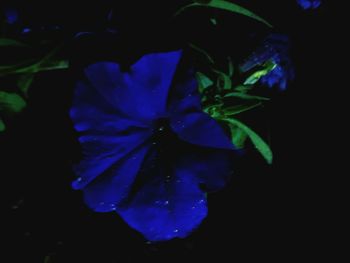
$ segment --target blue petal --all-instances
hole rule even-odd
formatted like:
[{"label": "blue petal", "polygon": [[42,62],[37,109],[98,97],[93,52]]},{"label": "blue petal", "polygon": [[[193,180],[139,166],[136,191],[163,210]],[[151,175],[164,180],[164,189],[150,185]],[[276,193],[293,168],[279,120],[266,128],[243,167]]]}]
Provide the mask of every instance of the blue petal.
[{"label": "blue petal", "polygon": [[155,241],[160,241],[167,240],[178,237],[183,238],[189,235],[201,222],[205,218],[207,214],[206,198],[204,193],[199,188],[198,179],[189,171],[184,167],[177,165],[171,180],[167,181],[164,176],[155,176],[139,191],[126,208],[121,209],[117,209],[117,211],[129,225],[143,234],[148,240]]},{"label": "blue petal", "polygon": [[194,175],[195,175],[199,178],[199,182],[205,186],[206,190],[212,191],[216,191],[222,189],[226,185],[229,180],[232,173],[233,167],[233,161],[232,159],[233,155],[232,151],[224,150],[215,150],[208,148],[202,148],[202,147],[190,152],[189,152],[182,156],[181,161],[183,167],[184,167]]},{"label": "blue petal", "polygon": [[195,77],[193,70],[184,69],[180,66],[175,76],[176,84],[172,88],[169,93],[169,104],[168,108],[171,115],[178,114],[185,114],[189,112],[197,111],[201,111],[201,100],[200,95],[198,91],[198,84]]},{"label": "blue petal", "polygon": [[82,145],[85,156],[83,160],[73,168],[78,177],[76,181],[74,181],[72,185],[74,189],[81,189],[109,168],[116,162],[127,156],[131,152],[145,141],[150,136],[136,133],[129,136],[119,137],[97,136],[84,136],[79,138]]},{"label": "blue petal", "polygon": [[79,164],[75,166],[75,171],[78,177],[72,186],[76,189],[80,189],[84,187],[112,165],[125,156],[150,137],[152,133],[151,129],[144,124],[140,122],[127,119],[107,104],[101,96],[90,85],[80,81],[77,85],[73,101],[73,105],[70,114],[76,130],[81,133],[79,140],[82,146],[84,158]]},{"label": "blue petal", "polygon": [[171,126],[173,130],[179,137],[181,139],[189,143],[201,146],[208,147],[216,148],[233,150],[234,147],[229,138],[225,133],[219,124],[212,118],[207,114],[200,112],[194,112],[190,113],[171,117]]},{"label": "blue petal", "polygon": [[101,62],[90,66],[84,71],[87,77],[94,87],[111,106],[121,112],[133,119],[140,120],[152,120],[158,117],[162,117],[166,112],[166,107],[169,89],[178,63],[181,56],[181,51],[173,51],[175,52],[153,54],[145,55],[131,67],[130,72],[122,72],[119,65],[115,63]]},{"label": "blue petal", "polygon": [[[149,145],[144,145],[139,148],[122,160],[115,163],[99,177],[84,188],[84,199],[87,205],[96,212],[105,212],[114,211],[121,201],[127,197],[129,192],[146,154],[149,149]],[[100,162],[108,162],[108,160],[106,159]]]},{"label": "blue petal", "polygon": [[314,9],[318,8],[321,4],[321,0],[297,0],[298,3],[303,9],[307,10],[305,9],[312,9],[310,8]]},{"label": "blue petal", "polygon": [[124,130],[129,127],[147,128],[150,124],[130,119],[121,112],[110,106],[102,96],[88,83],[81,81],[77,83],[70,112],[70,116],[75,125],[75,127],[79,132],[94,131],[102,131],[105,133],[113,132],[113,134]]},{"label": "blue petal", "polygon": [[16,9],[12,8],[7,8],[6,10],[5,8],[5,12],[6,22],[9,24],[16,24],[14,23],[18,22],[18,13]]}]

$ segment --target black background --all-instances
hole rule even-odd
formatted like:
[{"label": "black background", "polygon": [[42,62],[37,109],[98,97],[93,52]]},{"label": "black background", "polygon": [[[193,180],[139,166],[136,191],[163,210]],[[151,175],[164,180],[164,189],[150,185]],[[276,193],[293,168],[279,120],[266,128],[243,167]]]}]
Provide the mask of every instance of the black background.
[{"label": "black background", "polygon": [[[70,166],[80,158],[79,147],[68,113],[73,86],[74,72],[49,72],[37,76],[30,94],[29,106],[23,114],[10,119],[6,133],[0,135],[1,193],[4,203],[2,209],[4,222],[1,226],[6,249],[11,254],[7,262],[44,262],[44,257],[49,256],[53,262],[131,262],[137,259],[188,260],[221,259],[234,260],[240,258],[248,260],[253,258],[279,260],[312,256],[325,232],[318,229],[323,226],[314,213],[324,204],[318,192],[319,184],[318,171],[323,159],[315,159],[316,153],[322,155],[324,141],[319,107],[322,103],[329,72],[325,66],[329,51],[327,31],[329,7],[325,1],[319,10],[304,12],[293,1],[240,1],[276,25],[275,31],[289,34],[293,44],[291,52],[296,69],[296,79],[283,94],[276,89],[268,91],[273,100],[263,111],[246,117],[249,124],[266,136],[270,133],[270,141],[275,155],[274,164],[270,166],[250,147],[245,156],[237,157],[234,177],[226,189],[209,195],[209,216],[189,238],[157,244],[147,243],[140,234],[130,228],[115,214],[103,214],[93,213],[84,206],[81,193],[71,190],[70,183],[74,177]],[[133,3],[120,5],[115,1],[114,5],[120,10],[116,24],[120,25],[121,34],[129,39],[121,47],[130,49],[130,58],[149,49],[162,49],[165,44],[183,42],[194,29],[200,35],[200,23],[192,18],[191,26],[184,28],[180,26],[175,27],[176,34],[159,26],[159,21],[166,19],[174,6],[163,4],[163,8],[155,9],[155,0],[135,10]],[[74,7],[61,2],[56,4],[36,2],[17,3],[30,23],[62,24],[69,31],[82,31],[103,28],[102,19],[110,3],[91,4]],[[218,36],[210,36],[209,42],[215,42],[214,48],[227,41],[237,49],[248,50],[252,44],[247,42],[246,31],[255,30],[265,35],[264,29],[254,23],[237,18],[230,27],[225,28]],[[76,60],[92,50],[87,47],[79,53],[74,53]],[[96,28],[96,21],[102,22]]]}]

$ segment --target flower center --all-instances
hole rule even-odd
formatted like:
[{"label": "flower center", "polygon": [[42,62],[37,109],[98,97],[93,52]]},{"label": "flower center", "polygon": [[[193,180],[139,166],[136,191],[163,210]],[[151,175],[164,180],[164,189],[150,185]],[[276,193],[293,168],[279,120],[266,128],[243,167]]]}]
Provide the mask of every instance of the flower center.
[{"label": "flower center", "polygon": [[169,120],[164,118],[165,119],[159,119],[156,124],[155,127],[154,134],[152,138],[152,144],[156,146],[157,150],[160,154],[168,153],[169,151],[173,151],[179,143],[179,139],[177,135],[172,130],[170,125]]}]

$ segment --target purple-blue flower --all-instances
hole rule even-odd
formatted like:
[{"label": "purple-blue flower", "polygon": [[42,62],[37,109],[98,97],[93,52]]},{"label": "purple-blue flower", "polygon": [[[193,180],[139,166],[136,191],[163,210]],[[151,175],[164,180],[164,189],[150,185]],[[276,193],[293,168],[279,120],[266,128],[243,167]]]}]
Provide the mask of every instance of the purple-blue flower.
[{"label": "purple-blue flower", "polygon": [[77,85],[70,114],[75,128],[80,134],[79,140],[83,151],[83,160],[74,168],[78,178],[73,182],[73,188],[83,190],[85,203],[96,212],[105,212],[116,211],[129,225],[143,234],[148,240],[155,241],[167,240],[177,237],[185,237],[200,224],[207,214],[206,190],[218,190],[224,186],[231,172],[231,158],[233,146],[229,138],[217,122],[201,110],[199,94],[193,72],[189,70],[182,58],[182,50],[173,52],[149,54],[142,57],[126,71],[122,71],[119,64],[111,62],[102,62],[90,65],[84,71],[84,75]]},{"label": "purple-blue flower", "polygon": [[6,8],[5,10],[5,14],[6,22],[9,24],[15,24],[18,20],[18,13],[16,9],[12,8]]},{"label": "purple-blue flower", "polygon": [[314,9],[318,8],[321,4],[321,0],[297,0],[297,2],[302,8],[306,10],[307,9]]},{"label": "purple-blue flower", "polygon": [[253,68],[262,66],[268,61],[270,61],[276,65],[273,70],[261,78],[261,83],[271,88],[275,86],[279,87],[282,90],[286,90],[288,82],[294,79],[294,70],[289,54],[289,40],[287,36],[278,34],[272,34],[265,39],[260,47],[254,52],[248,58],[240,67],[242,72],[247,72],[253,69]]}]

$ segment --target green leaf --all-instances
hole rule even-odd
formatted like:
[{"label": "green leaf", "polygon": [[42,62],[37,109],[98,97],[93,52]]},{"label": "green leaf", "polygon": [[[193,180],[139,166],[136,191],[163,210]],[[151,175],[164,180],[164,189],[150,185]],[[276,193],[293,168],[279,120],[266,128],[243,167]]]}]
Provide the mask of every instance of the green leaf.
[{"label": "green leaf", "polygon": [[222,115],[222,105],[224,104],[213,104],[215,105],[211,105],[203,108],[203,111],[208,114],[213,118],[216,119],[224,117]]},{"label": "green leaf", "polygon": [[208,7],[212,8],[219,9],[242,15],[249,17],[263,23],[268,26],[271,27],[273,26],[268,22],[259,16],[255,14],[249,10],[239,5],[232,3],[228,1],[220,0],[213,0],[206,3],[195,3],[187,5],[183,7],[175,13],[175,16],[177,16],[186,10],[186,9],[194,7]]},{"label": "green leaf", "polygon": [[234,97],[246,100],[253,100],[266,101],[271,100],[268,98],[259,96],[251,95],[245,93],[237,92],[232,92],[227,94],[223,97],[227,98],[230,97]]},{"label": "green leaf", "polygon": [[241,149],[245,147],[244,146],[245,142],[248,137],[247,133],[243,130],[235,125],[230,124],[229,126],[231,131],[232,144],[233,143],[237,149]]},{"label": "green leaf", "polygon": [[191,43],[189,43],[189,46],[196,51],[202,54],[210,63],[214,64],[214,60],[213,59],[206,51]]},{"label": "green leaf", "polygon": [[231,78],[233,77],[234,72],[234,68],[233,63],[231,57],[228,57],[228,73]]},{"label": "green leaf", "polygon": [[217,84],[217,88],[218,86],[219,90],[230,90],[232,87],[232,82],[230,77],[226,74],[225,73],[218,70],[213,69],[213,73],[214,72],[218,74]]},{"label": "green leaf", "polygon": [[65,69],[69,67],[69,65],[68,61],[64,60],[60,60],[54,59],[54,57],[60,49],[61,49],[62,45],[59,45],[50,52],[45,56],[42,58],[38,60],[33,60],[21,62],[17,64],[10,66],[4,66],[0,67],[0,76],[2,75],[13,74],[20,74],[35,73],[43,71],[62,69]]},{"label": "green leaf", "polygon": [[4,38],[0,38],[0,47],[26,47],[27,45],[25,44],[12,39]]},{"label": "green leaf", "polygon": [[34,74],[28,73],[30,74],[24,74],[20,76],[19,77],[17,80],[17,85],[18,87],[25,96],[29,95],[28,94],[28,90],[32,83],[34,79]]},{"label": "green leaf", "polygon": [[220,119],[229,123],[229,125],[233,125],[239,128],[246,133],[254,145],[257,149],[262,155],[269,164],[271,164],[273,160],[273,154],[268,144],[256,133],[250,128],[241,122],[236,119],[228,118]]},{"label": "green leaf", "polygon": [[226,117],[239,114],[250,110],[255,108],[263,104],[259,102],[260,103],[250,104],[248,105],[244,104],[236,105],[227,107],[222,109],[222,115]]},{"label": "green leaf", "polygon": [[273,70],[274,70],[277,65],[277,64],[272,61],[268,61],[264,64],[264,68],[255,72],[251,75],[245,80],[244,85],[252,85],[258,82],[261,78],[269,73]]},{"label": "green leaf", "polygon": [[204,74],[200,72],[197,72],[196,74],[196,78],[198,82],[199,87],[198,88],[200,93],[201,93],[209,87],[213,85],[213,81],[208,77]]},{"label": "green leaf", "polygon": [[250,90],[252,89],[252,85],[239,85],[235,87],[234,90],[239,92],[242,93],[246,93]]},{"label": "green leaf", "polygon": [[4,65],[0,66],[0,76],[8,74],[15,73],[19,70],[23,68],[25,68],[29,67],[34,64],[38,60],[30,59],[28,60],[27,60],[8,65]]},{"label": "green leaf", "polygon": [[7,113],[18,113],[22,111],[26,106],[26,103],[24,99],[17,94],[15,93],[11,93],[0,91],[0,111],[3,111]]},{"label": "green leaf", "polygon": [[2,120],[1,118],[0,120],[0,132],[1,132],[5,131],[6,127],[3,121]]}]

